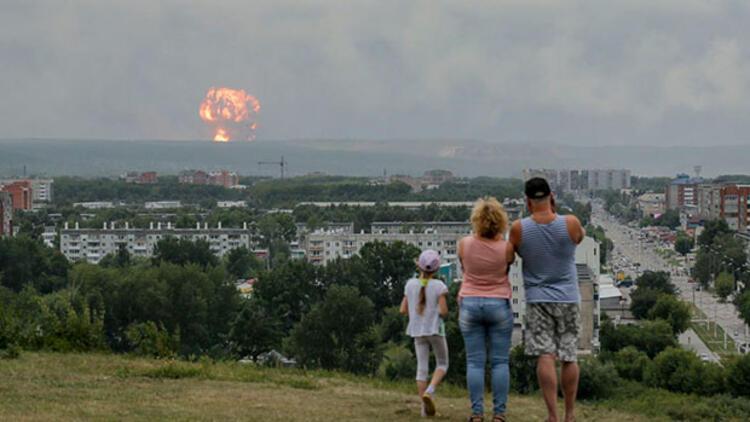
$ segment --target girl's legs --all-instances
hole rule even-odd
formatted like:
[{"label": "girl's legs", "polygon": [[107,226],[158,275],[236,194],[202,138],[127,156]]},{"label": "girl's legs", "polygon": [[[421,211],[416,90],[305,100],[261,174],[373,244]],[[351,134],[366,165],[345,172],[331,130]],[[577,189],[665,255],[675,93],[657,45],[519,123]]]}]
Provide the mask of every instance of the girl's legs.
[{"label": "girl's legs", "polygon": [[427,386],[427,382],[429,371],[429,349],[430,345],[428,340],[424,337],[414,337],[415,353],[417,360],[417,372],[416,377],[418,392],[421,398]]},{"label": "girl's legs", "polygon": [[498,299],[488,308],[489,312],[490,326],[488,327],[491,371],[494,411],[495,416],[506,412],[506,406],[509,389],[509,357],[513,325],[513,315],[508,299]]},{"label": "girl's legs", "polygon": [[445,336],[429,336],[428,338],[436,360],[436,367],[431,380],[430,385],[432,392],[440,383],[446,374],[449,363],[449,355],[447,343]]},{"label": "girl's legs", "polygon": [[[424,394],[428,384],[427,382],[429,371],[429,343],[424,337],[414,337],[415,353],[417,360],[417,367],[416,382],[418,391],[418,395],[421,399]],[[423,405],[422,410],[422,416],[425,416],[425,410]]]},{"label": "girl's legs", "polygon": [[483,319],[484,298],[470,297],[463,299],[461,304],[459,321],[465,344],[467,365],[467,383],[469,390],[472,407],[472,413],[475,415],[483,415],[484,411],[483,397],[484,393],[484,373],[486,358],[486,341],[485,343],[486,331]]}]

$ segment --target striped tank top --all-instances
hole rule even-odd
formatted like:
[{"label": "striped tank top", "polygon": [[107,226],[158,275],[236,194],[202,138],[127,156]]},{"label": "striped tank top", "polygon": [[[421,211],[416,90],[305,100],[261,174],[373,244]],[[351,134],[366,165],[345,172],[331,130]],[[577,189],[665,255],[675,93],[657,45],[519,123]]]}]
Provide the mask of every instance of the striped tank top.
[{"label": "striped tank top", "polygon": [[567,227],[566,218],[557,214],[554,220],[548,224],[539,224],[530,217],[524,218],[522,222],[521,244],[517,252],[523,261],[523,273],[525,294],[527,303],[553,302],[558,303],[580,303],[580,297],[575,257],[576,244],[571,240]]}]

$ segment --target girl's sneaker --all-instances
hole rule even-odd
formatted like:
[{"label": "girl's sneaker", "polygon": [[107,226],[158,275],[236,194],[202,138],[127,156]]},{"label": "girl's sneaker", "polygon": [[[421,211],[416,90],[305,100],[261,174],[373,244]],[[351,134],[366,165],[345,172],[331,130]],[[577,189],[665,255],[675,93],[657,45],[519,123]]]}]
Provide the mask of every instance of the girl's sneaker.
[{"label": "girl's sneaker", "polygon": [[428,393],[426,393],[422,396],[423,408],[427,416],[434,416],[436,412],[436,409],[432,394]]}]

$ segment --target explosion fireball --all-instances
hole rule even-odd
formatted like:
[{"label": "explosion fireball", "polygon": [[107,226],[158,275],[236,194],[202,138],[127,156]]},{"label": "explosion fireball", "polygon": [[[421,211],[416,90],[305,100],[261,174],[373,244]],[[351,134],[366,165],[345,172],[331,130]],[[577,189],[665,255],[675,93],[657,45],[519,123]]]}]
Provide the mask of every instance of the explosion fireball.
[{"label": "explosion fireball", "polygon": [[214,142],[228,142],[233,139],[243,137],[251,141],[255,139],[255,131],[258,127],[257,116],[260,109],[260,102],[253,96],[248,94],[243,90],[239,90],[223,87],[211,87],[200,105],[199,113],[200,118],[214,128]]}]

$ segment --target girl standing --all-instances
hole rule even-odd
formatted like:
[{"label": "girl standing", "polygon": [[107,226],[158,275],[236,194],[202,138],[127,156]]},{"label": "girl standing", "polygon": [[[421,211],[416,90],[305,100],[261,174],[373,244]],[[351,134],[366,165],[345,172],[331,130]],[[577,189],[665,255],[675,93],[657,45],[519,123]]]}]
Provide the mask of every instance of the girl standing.
[{"label": "girl standing", "polygon": [[[435,390],[445,375],[448,368],[448,352],[443,319],[448,313],[446,297],[448,290],[443,282],[433,277],[440,267],[440,256],[435,250],[425,250],[420,256],[417,263],[419,272],[419,278],[412,278],[406,283],[404,297],[401,304],[401,313],[409,316],[407,334],[414,338],[415,349],[417,360],[417,374],[416,378],[418,393],[423,403],[422,410],[422,416],[433,416],[436,412],[434,400]],[[429,360],[430,347],[435,355],[436,365],[431,381],[428,386]]]}]

